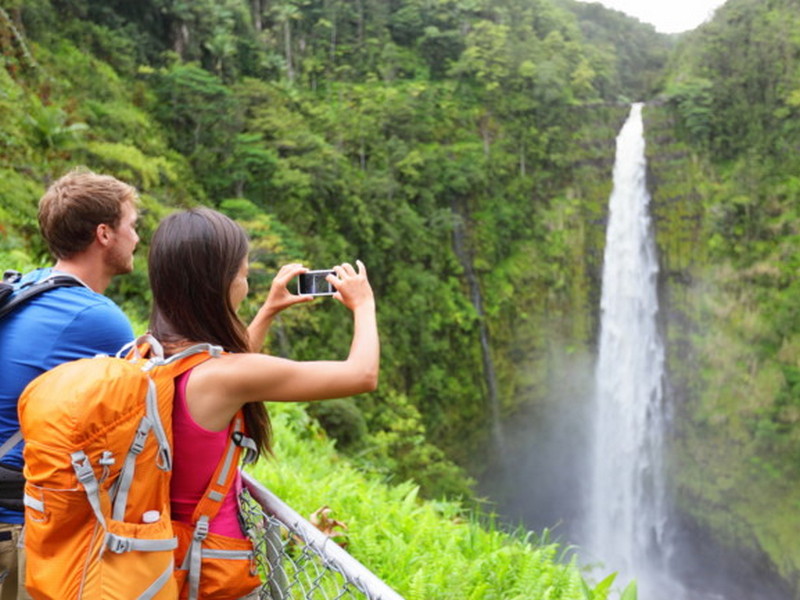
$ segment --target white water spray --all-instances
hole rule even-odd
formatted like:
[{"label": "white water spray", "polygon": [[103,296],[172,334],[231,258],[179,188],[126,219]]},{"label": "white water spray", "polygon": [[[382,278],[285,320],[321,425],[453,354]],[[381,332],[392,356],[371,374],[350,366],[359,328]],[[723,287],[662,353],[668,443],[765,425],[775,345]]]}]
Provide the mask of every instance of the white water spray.
[{"label": "white water spray", "polygon": [[599,353],[596,368],[596,387],[593,420],[594,428],[591,461],[591,483],[586,531],[588,546],[595,560],[601,561],[608,570],[619,571],[621,582],[636,578],[642,600],[653,598],[646,590],[665,572],[665,544],[666,510],[662,452],[666,419],[663,400],[664,349],[657,327],[658,300],[657,291],[658,261],[648,209],[650,200],[646,185],[646,165],[641,104],[634,104],[618,137],[604,259]]}]

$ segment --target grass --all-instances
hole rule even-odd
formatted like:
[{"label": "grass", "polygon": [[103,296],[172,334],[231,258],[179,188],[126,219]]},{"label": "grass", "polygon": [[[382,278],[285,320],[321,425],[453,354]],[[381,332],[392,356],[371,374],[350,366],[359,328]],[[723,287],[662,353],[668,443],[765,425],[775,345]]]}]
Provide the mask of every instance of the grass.
[{"label": "grass", "polygon": [[[332,509],[332,517],[346,524],[349,552],[408,600],[606,600],[613,580],[612,575],[592,589],[584,579],[574,557],[558,544],[542,542],[532,534],[506,532],[492,525],[492,520],[466,511],[458,502],[420,500],[414,482],[390,485],[360,472],[336,452],[334,447],[299,405],[270,405],[275,437],[275,458],[261,461],[248,470],[258,479],[297,511],[307,517],[325,504]],[[628,589],[627,600],[635,599],[635,589]]]}]

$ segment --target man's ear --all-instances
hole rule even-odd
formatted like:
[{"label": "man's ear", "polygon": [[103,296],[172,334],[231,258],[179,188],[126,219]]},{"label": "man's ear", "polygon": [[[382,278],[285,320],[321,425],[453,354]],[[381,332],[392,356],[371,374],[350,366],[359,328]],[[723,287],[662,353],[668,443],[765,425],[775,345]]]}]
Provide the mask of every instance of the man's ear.
[{"label": "man's ear", "polygon": [[110,243],[112,239],[112,229],[108,224],[102,223],[96,227],[95,236],[98,243],[103,247],[107,247]]}]

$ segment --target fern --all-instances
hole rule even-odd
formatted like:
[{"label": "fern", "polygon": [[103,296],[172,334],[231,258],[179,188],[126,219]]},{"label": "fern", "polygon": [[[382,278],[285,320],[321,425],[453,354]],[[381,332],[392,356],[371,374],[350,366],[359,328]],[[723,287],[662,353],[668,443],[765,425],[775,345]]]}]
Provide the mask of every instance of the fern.
[{"label": "fern", "polygon": [[[538,544],[535,535],[504,532],[479,515],[469,515],[457,502],[424,502],[418,498],[419,488],[412,481],[391,487],[361,472],[335,452],[333,445],[299,405],[275,405],[270,407],[275,435],[275,459],[261,462],[252,468],[254,475],[299,512],[308,515],[323,505],[331,506],[336,517],[348,525],[349,552],[409,600],[541,600],[585,600],[587,586],[574,559],[565,562],[563,549],[554,543]],[[590,600],[606,600],[609,585],[598,585],[591,593]]]}]

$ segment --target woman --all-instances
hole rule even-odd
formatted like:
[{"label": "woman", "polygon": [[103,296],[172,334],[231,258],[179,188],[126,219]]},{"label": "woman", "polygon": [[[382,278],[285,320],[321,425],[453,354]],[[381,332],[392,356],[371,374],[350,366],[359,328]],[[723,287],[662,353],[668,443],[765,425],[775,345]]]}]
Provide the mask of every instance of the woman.
[{"label": "woman", "polygon": [[[173,214],[160,224],[152,239],[148,265],[154,301],[150,325],[152,334],[164,345],[167,354],[174,354],[192,345],[206,342],[221,346],[226,354],[203,362],[177,379],[173,418],[174,466],[172,481],[172,516],[180,533],[186,523],[196,530],[198,502],[206,497],[208,485],[231,441],[233,424],[243,415],[244,429],[259,455],[270,451],[270,425],[264,402],[307,401],[344,397],[374,390],[378,384],[379,347],[374,298],[364,265],[358,260],[357,269],[346,263],[333,268],[334,274],[327,277],[337,290],[334,297],[353,312],[354,328],[349,354],[344,361],[295,361],[259,353],[274,315],[288,307],[314,298],[292,294],[286,285],[306,268],[296,263],[282,267],[274,279],[267,298],[248,328],[242,323],[235,312],[248,293],[248,239],[243,229],[231,219],[213,210],[202,208]],[[248,543],[239,525],[236,489],[242,488],[237,469],[234,489],[228,490],[208,525],[209,536]],[[204,598],[237,598],[245,593],[213,592],[206,588],[216,585],[201,579],[199,595]]]}]

